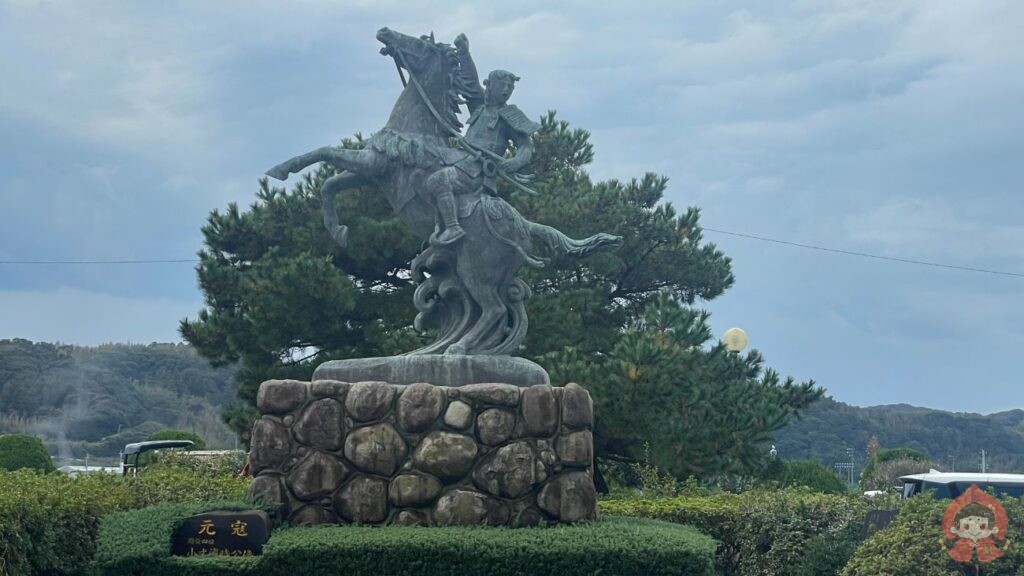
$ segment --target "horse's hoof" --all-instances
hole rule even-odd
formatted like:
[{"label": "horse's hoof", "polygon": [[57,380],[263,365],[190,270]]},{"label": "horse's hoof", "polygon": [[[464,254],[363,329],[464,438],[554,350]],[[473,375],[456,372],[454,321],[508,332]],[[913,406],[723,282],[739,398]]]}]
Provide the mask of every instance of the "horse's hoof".
[{"label": "horse's hoof", "polygon": [[455,243],[466,235],[465,230],[460,226],[456,225],[445,229],[439,234],[432,235],[429,243],[441,246],[448,246]]},{"label": "horse's hoof", "polygon": [[285,167],[281,166],[275,166],[275,167],[265,172],[266,175],[272,178],[276,179],[280,181],[284,181],[288,179],[289,171]]}]

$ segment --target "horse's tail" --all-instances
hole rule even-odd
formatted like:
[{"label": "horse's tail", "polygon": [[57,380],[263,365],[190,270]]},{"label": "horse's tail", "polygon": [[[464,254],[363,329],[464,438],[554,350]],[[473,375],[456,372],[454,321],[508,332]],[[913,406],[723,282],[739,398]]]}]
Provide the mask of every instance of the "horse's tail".
[{"label": "horse's tail", "polygon": [[600,250],[617,246],[621,241],[621,237],[604,233],[598,233],[582,240],[572,239],[553,227],[529,221],[525,221],[532,238],[540,240],[552,249],[561,251],[569,255],[577,257],[583,257]]}]

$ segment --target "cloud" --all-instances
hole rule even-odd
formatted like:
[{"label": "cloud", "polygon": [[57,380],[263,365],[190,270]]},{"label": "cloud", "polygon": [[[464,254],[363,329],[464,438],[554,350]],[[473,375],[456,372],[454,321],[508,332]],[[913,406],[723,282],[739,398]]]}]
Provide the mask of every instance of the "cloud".
[{"label": "cloud", "polygon": [[125,297],[74,288],[61,288],[53,291],[0,291],[0,309],[2,316],[0,323],[0,338],[24,338],[36,341],[60,342],[83,345],[95,345],[111,342],[149,343],[154,342],[176,342],[180,340],[176,330],[178,321],[199,309],[202,303],[199,298],[179,300],[155,297]]},{"label": "cloud", "polygon": [[988,216],[987,210],[976,210],[974,215],[957,210],[954,205],[933,198],[919,197],[901,197],[847,217],[843,223],[849,239],[883,255],[938,260],[954,264],[968,265],[997,260],[1009,263],[1024,258],[1024,226],[995,224]]},{"label": "cloud", "polygon": [[[105,19],[103,7],[78,5],[62,6],[43,4],[26,10],[7,10],[7,25],[1,25],[3,61],[9,81],[0,93],[0,109],[7,115],[30,120],[51,130],[65,133],[92,146],[115,147],[145,156],[160,154],[174,159],[174,150],[211,148],[207,137],[214,123],[210,110],[207,81],[214,58],[199,59],[193,51],[171,51],[159,33],[115,9]],[[43,25],[49,32],[43,36],[35,32]]]},{"label": "cloud", "polygon": [[[530,0],[510,5],[470,2],[340,2],[326,1],[168,4],[19,2],[0,3],[0,148],[11,152],[0,157],[0,256],[29,259],[190,257],[200,246],[199,228],[210,209],[252,202],[256,178],[269,166],[302,151],[382,127],[400,87],[391,62],[378,55],[374,32],[383,24],[413,35],[433,31],[442,42],[466,31],[481,71],[505,67],[523,76],[513,100],[532,117],[556,108],[562,118],[591,131],[596,150],[594,177],[628,179],[653,170],[671,177],[668,199],[678,206],[699,205],[708,226],[809,244],[1020,272],[1024,199],[1019,193],[1024,117],[1024,39],[1018,32],[1024,5],[1010,0],[961,3],[925,0],[763,3],[740,9],[723,2],[557,3]],[[716,324],[744,326],[775,369],[804,378],[816,377],[838,397],[863,403],[920,399],[924,385],[901,386],[909,378],[953,394],[955,379],[979,369],[993,382],[1011,383],[1014,369],[1004,360],[1019,346],[1016,279],[913,267],[708,234],[734,261],[738,285],[710,305]],[[0,268],[0,326],[14,335],[66,340],[175,338],[176,321],[201,306],[191,265],[129,269],[69,267],[31,270]]]}]

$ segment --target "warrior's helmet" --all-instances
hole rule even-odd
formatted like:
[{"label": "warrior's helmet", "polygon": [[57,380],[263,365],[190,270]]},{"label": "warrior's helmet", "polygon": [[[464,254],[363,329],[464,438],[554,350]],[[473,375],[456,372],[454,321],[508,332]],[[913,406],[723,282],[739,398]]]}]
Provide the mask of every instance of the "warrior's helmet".
[{"label": "warrior's helmet", "polygon": [[486,87],[491,81],[495,81],[499,79],[505,79],[510,81],[513,83],[520,80],[520,77],[506,70],[497,69],[489,73],[488,77],[483,83]]}]

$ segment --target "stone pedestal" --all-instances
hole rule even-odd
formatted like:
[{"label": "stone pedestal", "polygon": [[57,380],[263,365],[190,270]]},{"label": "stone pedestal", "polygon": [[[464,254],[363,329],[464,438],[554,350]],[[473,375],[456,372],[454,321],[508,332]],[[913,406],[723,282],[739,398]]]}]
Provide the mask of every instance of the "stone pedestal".
[{"label": "stone pedestal", "polygon": [[596,519],[596,496],[593,481],[592,402],[588,391],[572,383],[561,389],[542,384],[527,387],[485,383],[452,387],[421,383],[403,385],[369,381],[365,382],[271,380],[260,385],[257,404],[261,417],[253,428],[249,468],[255,477],[248,496],[276,506],[277,514],[293,524],[344,523],[422,525],[499,525],[522,526]]}]

